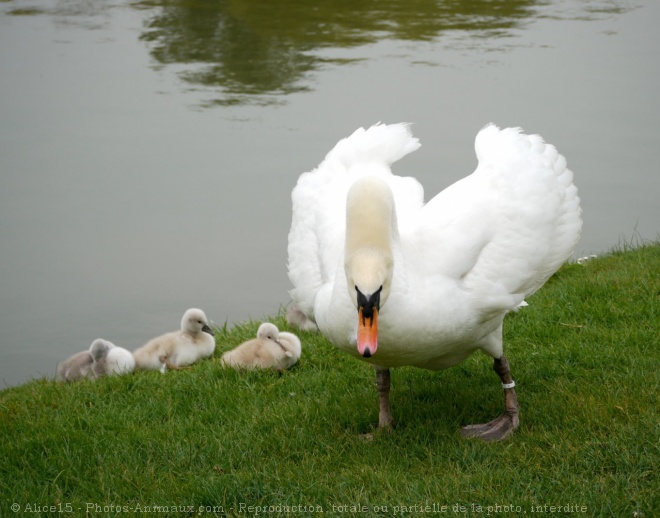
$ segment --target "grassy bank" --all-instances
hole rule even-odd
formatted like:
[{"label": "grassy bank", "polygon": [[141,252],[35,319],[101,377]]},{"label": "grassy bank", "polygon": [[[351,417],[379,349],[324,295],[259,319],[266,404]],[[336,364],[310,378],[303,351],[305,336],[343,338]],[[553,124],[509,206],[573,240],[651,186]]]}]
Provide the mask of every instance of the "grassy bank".
[{"label": "grassy bank", "polygon": [[[257,322],[218,331],[216,356],[182,372],[146,373],[68,384],[43,380],[0,391],[0,516],[83,516],[126,516],[132,511],[158,510],[161,516],[233,515],[252,516],[259,510],[249,506],[270,506],[271,516],[290,512],[298,516],[374,516],[378,510],[407,515],[470,516],[540,514],[596,516],[653,516],[660,506],[658,390],[660,385],[660,248],[658,244],[614,253],[582,264],[565,266],[530,302],[530,306],[505,320],[505,345],[521,403],[521,429],[506,442],[494,444],[460,439],[459,426],[493,418],[502,410],[502,393],[490,359],[478,354],[456,368],[436,373],[408,368],[393,370],[391,398],[397,430],[365,442],[359,435],[373,431],[379,411],[372,368],[339,352],[317,334],[301,333],[304,355],[295,367],[281,375],[273,372],[239,373],[219,368],[218,355],[256,334]],[[281,329],[287,328],[281,316],[273,320]]]}]

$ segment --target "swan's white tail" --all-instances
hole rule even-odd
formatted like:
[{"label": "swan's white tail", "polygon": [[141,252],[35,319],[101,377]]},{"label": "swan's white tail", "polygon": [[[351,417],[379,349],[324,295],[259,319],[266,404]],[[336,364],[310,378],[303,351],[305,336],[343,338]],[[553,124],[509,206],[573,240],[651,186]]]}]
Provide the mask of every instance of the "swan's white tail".
[{"label": "swan's white tail", "polygon": [[417,138],[413,137],[408,124],[402,123],[387,125],[379,123],[367,129],[359,128],[350,136],[339,141],[326,157],[326,161],[339,161],[347,168],[359,163],[370,162],[381,162],[389,166],[403,157],[419,148],[421,144]]}]

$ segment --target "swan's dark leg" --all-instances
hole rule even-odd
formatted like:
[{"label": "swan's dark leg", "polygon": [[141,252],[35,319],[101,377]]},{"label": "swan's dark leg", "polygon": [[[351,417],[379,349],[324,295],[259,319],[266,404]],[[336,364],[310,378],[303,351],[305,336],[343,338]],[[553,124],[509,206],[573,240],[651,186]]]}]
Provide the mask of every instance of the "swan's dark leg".
[{"label": "swan's dark leg", "polygon": [[485,441],[500,440],[504,439],[510,435],[519,425],[519,409],[513,379],[510,373],[509,365],[506,358],[503,354],[499,359],[494,359],[494,370],[499,375],[504,389],[505,399],[505,410],[499,417],[489,423],[465,426],[461,430],[462,437],[478,437]]},{"label": "swan's dark leg", "polygon": [[379,428],[390,428],[393,424],[393,419],[391,413],[389,398],[390,384],[390,373],[389,369],[382,369],[376,368],[376,379],[379,398]]}]

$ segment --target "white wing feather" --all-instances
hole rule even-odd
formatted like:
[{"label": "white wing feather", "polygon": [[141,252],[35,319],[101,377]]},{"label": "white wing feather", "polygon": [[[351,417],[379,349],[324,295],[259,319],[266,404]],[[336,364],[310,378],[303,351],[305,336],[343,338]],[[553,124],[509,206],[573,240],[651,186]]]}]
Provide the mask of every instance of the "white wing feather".
[{"label": "white wing feather", "polygon": [[289,277],[295,288],[290,292],[294,301],[306,315],[313,319],[315,300],[320,288],[334,283],[338,268],[342,268],[346,193],[356,179],[366,175],[380,176],[388,182],[394,193],[402,248],[405,252],[407,270],[420,279],[430,276],[441,275],[458,280],[463,289],[482,299],[477,303],[484,318],[515,307],[544,283],[571,254],[579,238],[581,226],[580,201],[565,159],[538,135],[526,135],[518,128],[499,129],[494,125],[487,125],[476,137],[475,148],[479,163],[475,173],[451,185],[423,206],[423,188],[415,179],[394,176],[389,168],[392,163],[418,148],[420,144],[406,124],[380,125],[365,130],[361,128],[337,144],[316,170],[302,175],[292,193],[293,215],[289,238]]},{"label": "white wing feather", "polygon": [[[508,305],[515,306],[542,286],[547,280],[571,255],[581,233],[580,201],[572,181],[574,175],[566,166],[566,161],[552,145],[546,144],[539,135],[524,135],[519,128],[500,129],[489,124],[476,137],[475,148],[479,163],[474,173],[442,191],[425,206],[419,219],[421,228],[413,238],[422,243],[436,243],[429,247],[419,268],[446,274],[461,280],[465,290],[493,297],[492,303],[486,300],[483,304],[497,311]],[[515,296],[507,300],[496,298],[507,294]]]},{"label": "white wing feather", "polygon": [[345,232],[345,210],[346,194],[351,184],[358,178],[369,175],[375,175],[386,179],[392,188],[399,214],[405,214],[420,208],[423,203],[423,187],[413,178],[393,176],[389,165],[420,147],[419,140],[413,137],[407,124],[387,125],[377,124],[366,130],[361,127],[348,137],[339,141],[315,170],[301,175],[292,193],[292,223],[289,234],[288,257],[289,278],[295,288],[290,291],[293,300],[308,317],[314,318],[314,304],[317,293],[324,284],[333,283],[338,265],[343,265],[343,244]]}]

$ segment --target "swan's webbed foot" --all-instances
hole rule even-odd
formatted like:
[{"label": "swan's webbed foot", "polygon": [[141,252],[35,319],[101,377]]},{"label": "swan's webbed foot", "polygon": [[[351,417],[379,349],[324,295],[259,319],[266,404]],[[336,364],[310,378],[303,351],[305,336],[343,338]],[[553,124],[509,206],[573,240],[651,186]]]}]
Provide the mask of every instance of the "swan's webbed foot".
[{"label": "swan's webbed foot", "polygon": [[515,388],[515,384],[511,376],[507,359],[503,354],[500,359],[495,359],[494,364],[494,369],[500,377],[504,389],[505,397],[505,410],[499,417],[488,423],[464,426],[461,430],[461,436],[468,438],[479,438],[485,441],[503,440],[513,433],[519,426],[519,410]]},{"label": "swan's webbed foot", "polygon": [[513,433],[518,426],[518,419],[517,415],[513,416],[504,411],[499,417],[488,423],[464,426],[461,430],[461,436],[465,438],[479,438],[485,441],[503,440]]}]

